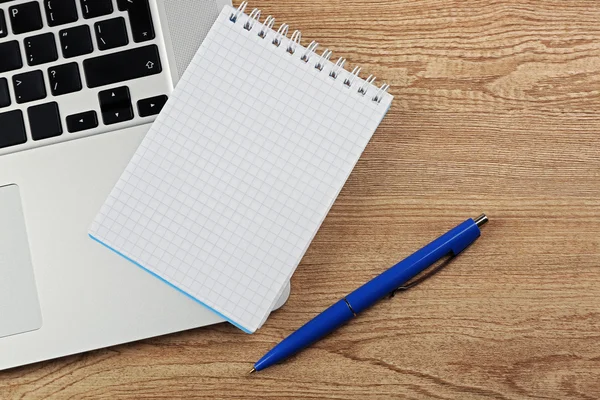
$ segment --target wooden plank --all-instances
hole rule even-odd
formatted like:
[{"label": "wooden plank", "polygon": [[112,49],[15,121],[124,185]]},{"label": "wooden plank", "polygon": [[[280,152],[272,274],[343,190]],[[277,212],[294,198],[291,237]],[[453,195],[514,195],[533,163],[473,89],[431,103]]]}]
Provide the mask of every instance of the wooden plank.
[{"label": "wooden plank", "polygon": [[[314,39],[368,72],[391,84],[396,99],[389,114],[378,130],[292,280],[292,297],[257,334],[249,336],[226,324],[79,355],[0,373],[0,398],[92,398],[96,399],[153,398],[398,399],[590,399],[600,397],[600,28],[600,3],[587,0],[472,0],[345,0],[253,0],[250,4],[302,31],[305,44]],[[491,216],[483,238],[440,274],[416,289],[378,305],[347,326],[285,364],[249,377],[244,374],[255,360],[285,336],[334,301],[454,225],[485,210]]]}]

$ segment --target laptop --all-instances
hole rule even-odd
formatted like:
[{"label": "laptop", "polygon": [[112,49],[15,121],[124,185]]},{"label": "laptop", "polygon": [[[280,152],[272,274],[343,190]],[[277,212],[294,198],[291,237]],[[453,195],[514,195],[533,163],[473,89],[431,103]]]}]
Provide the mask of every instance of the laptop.
[{"label": "laptop", "polygon": [[[222,8],[229,0],[0,0],[0,370],[44,360],[222,322],[220,317],[89,238],[86,233],[93,219]],[[289,287],[275,307],[280,307],[289,296]]]}]

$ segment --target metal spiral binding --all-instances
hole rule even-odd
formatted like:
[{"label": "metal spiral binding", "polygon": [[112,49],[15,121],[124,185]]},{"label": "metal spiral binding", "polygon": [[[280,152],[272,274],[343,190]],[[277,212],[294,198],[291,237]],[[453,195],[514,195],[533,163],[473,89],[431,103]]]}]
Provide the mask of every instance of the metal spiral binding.
[{"label": "metal spiral binding", "polygon": [[347,60],[340,57],[332,70],[329,74],[329,76],[335,80],[338,76],[339,75],[339,71],[343,68]]},{"label": "metal spiral binding", "polygon": [[247,8],[248,3],[247,1],[243,1],[238,8],[235,13],[230,16],[230,21],[234,23],[237,22],[237,18],[242,14],[244,13],[246,6]]},{"label": "metal spiral binding", "polygon": [[361,70],[361,67],[356,66],[351,73],[349,77],[344,80],[344,85],[349,88],[352,87],[353,84],[356,78],[358,78],[359,74]]},{"label": "metal spiral binding", "polygon": [[381,101],[383,96],[383,93],[387,91],[391,85],[385,84],[381,86],[382,87],[378,90],[377,94],[373,97],[373,101],[378,103],[378,105]]},{"label": "metal spiral binding", "polygon": [[255,23],[259,22],[261,12],[258,8],[254,8],[249,17],[247,21],[244,25],[244,29],[250,31],[253,27]]},{"label": "metal spiral binding", "polygon": [[312,41],[305,51],[304,55],[302,55],[301,60],[305,62],[306,63],[309,61],[311,53],[314,53],[317,47],[318,47],[318,43],[316,41]]},{"label": "metal spiral binding", "polygon": [[295,30],[292,35],[288,46],[286,50],[289,54],[293,55],[295,53],[296,47],[296,46],[300,44],[301,38],[301,33],[299,30]]},{"label": "metal spiral binding", "polygon": [[[300,44],[302,36],[300,30],[295,30],[289,39],[287,36],[289,29],[288,24],[283,23],[274,34],[275,35],[270,43],[279,48],[285,38],[289,41],[285,51],[291,55],[295,54],[296,49]],[[258,34],[259,38],[266,39],[269,33],[273,31],[275,22],[275,18],[269,15],[262,24]],[[243,27],[250,32],[258,22],[260,25],[260,20],[261,10],[254,7]],[[325,65],[330,59],[333,53],[329,49],[325,49],[314,66],[318,71],[323,71]],[[304,53],[300,58],[303,62],[308,63],[314,53],[316,56],[316,50],[319,45],[316,41],[312,41],[306,49]],[[335,64],[329,73],[329,76],[336,81],[342,69],[343,71],[346,60],[340,57]],[[348,88],[351,88],[361,72],[361,68],[356,66],[346,79],[344,79],[343,85]],[[358,89],[358,93],[364,96],[369,92],[369,88],[374,85],[376,78],[371,74]],[[244,12],[249,2],[244,0],[233,14],[228,18],[232,23],[236,23],[238,19]],[[379,105],[390,86],[385,83],[378,90],[371,100]]]},{"label": "metal spiral binding", "polygon": [[316,66],[314,67],[320,71],[322,71],[324,67],[324,61],[329,61],[330,58],[332,54],[332,51],[328,49],[326,49],[322,54],[320,59],[319,60],[315,65]]},{"label": "metal spiral binding", "polygon": [[358,89],[358,92],[364,96],[367,92],[368,90],[368,86],[373,84],[376,79],[377,78],[372,75],[370,75],[365,81],[363,85]]},{"label": "metal spiral binding", "polygon": [[284,23],[279,28],[277,32],[275,37],[272,42],[275,46],[279,47],[282,41],[282,39],[287,37],[287,35],[289,27],[288,25]]},{"label": "metal spiral binding", "polygon": [[264,39],[266,36],[267,31],[272,29],[274,25],[275,21],[275,18],[270,15],[269,15],[263,23],[261,30],[258,35],[260,37]]}]

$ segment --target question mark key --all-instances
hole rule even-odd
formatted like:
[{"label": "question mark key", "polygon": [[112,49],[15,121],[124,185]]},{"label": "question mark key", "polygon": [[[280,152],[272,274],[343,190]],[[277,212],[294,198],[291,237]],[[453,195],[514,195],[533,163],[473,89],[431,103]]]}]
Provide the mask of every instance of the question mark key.
[{"label": "question mark key", "polygon": [[74,62],[51,67],[48,70],[49,85],[53,96],[58,96],[80,91],[82,89],[82,85],[79,67],[78,63]]}]

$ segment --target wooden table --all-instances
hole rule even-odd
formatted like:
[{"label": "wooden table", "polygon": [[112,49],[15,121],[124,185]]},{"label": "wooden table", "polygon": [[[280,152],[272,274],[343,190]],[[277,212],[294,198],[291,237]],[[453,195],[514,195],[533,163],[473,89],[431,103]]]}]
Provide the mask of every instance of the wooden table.
[{"label": "wooden table", "polygon": [[[253,0],[251,4],[303,31],[305,45],[313,38],[350,62],[390,83],[395,99],[392,109],[374,136],[292,280],[292,295],[284,308],[274,314],[257,334],[248,336],[228,323],[17,369],[0,374],[0,398],[47,398],[66,399],[193,398],[464,399],[591,399],[600,397],[600,5],[594,0],[329,0]],[[459,222],[487,211],[491,219],[480,240],[438,275],[416,289],[383,302],[325,340],[285,364],[250,377],[245,375],[252,362],[285,336],[334,301]]]}]

